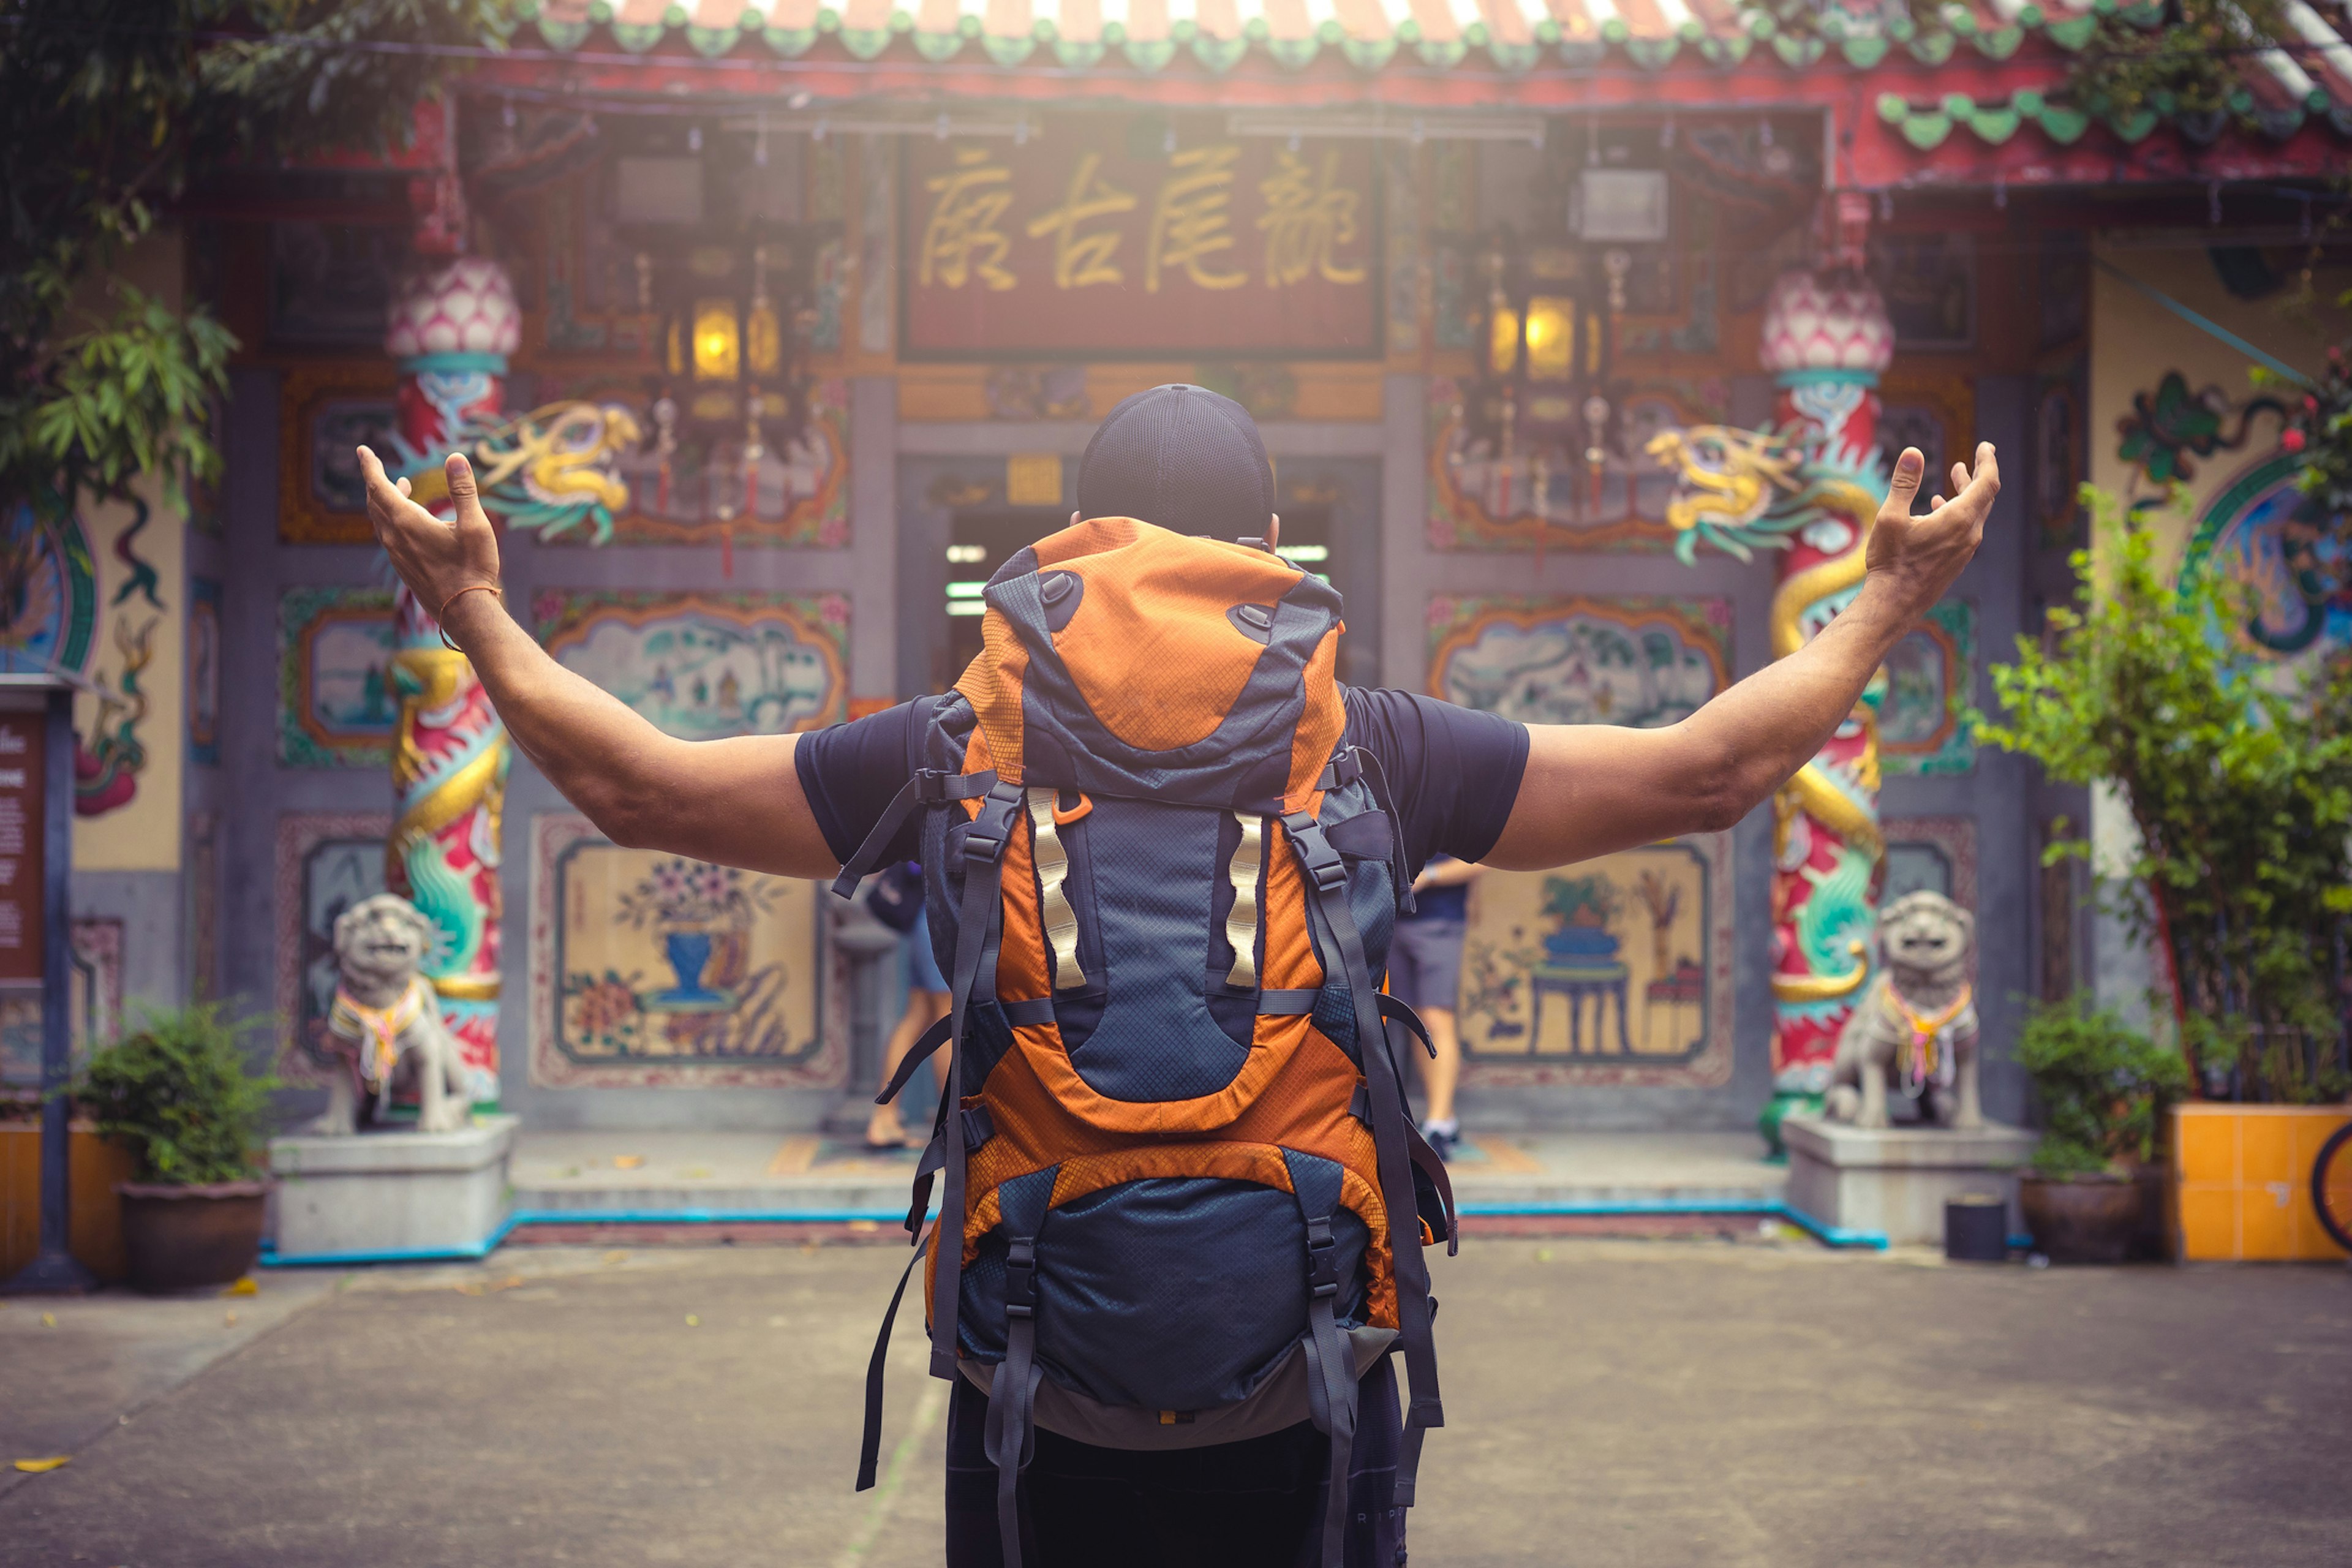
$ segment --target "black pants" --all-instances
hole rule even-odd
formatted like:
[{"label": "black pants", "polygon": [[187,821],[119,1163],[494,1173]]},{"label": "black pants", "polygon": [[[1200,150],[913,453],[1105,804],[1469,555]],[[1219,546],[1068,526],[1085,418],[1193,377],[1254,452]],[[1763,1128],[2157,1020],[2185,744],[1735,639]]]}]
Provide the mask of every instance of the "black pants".
[{"label": "black pants", "polygon": [[[1305,1422],[1256,1438],[1195,1449],[1147,1451],[1104,1448],[1038,1430],[1034,1458],[1020,1483],[1024,1568],[1317,1568],[1328,1462],[1328,1438]],[[1360,1383],[1360,1416],[1349,1476],[1350,1516],[1345,1555],[1346,1568],[1397,1568],[1405,1562],[1403,1511],[1391,1505],[1402,1435],[1396,1379],[1391,1361],[1383,1356]],[[949,1406],[946,1471],[946,1568],[1003,1568],[995,1499],[996,1475],[983,1447],[987,1396],[959,1378]]]}]

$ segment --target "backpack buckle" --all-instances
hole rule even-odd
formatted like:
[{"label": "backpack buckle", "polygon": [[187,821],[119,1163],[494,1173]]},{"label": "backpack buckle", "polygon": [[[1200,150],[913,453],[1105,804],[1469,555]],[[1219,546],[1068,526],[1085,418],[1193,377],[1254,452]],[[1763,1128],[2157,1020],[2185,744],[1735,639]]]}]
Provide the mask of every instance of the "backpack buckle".
[{"label": "backpack buckle", "polygon": [[1311,1296],[1317,1299],[1328,1299],[1336,1294],[1339,1287],[1337,1247],[1328,1218],[1318,1216],[1307,1221],[1308,1277]]},{"label": "backpack buckle", "polygon": [[1286,815],[1281,819],[1307,875],[1320,893],[1328,895],[1340,891],[1345,887],[1346,870],[1342,860],[1314,817],[1303,812]]},{"label": "backpack buckle", "polygon": [[1022,787],[1000,781],[991,785],[963,843],[963,858],[977,864],[992,864],[1001,858],[1011,836],[1013,819],[1025,801]]},{"label": "backpack buckle", "polygon": [[1008,1244],[1005,1302],[1006,1314],[1009,1320],[1028,1320],[1034,1318],[1035,1302],[1034,1276],[1035,1258],[1034,1237],[1013,1237]]}]

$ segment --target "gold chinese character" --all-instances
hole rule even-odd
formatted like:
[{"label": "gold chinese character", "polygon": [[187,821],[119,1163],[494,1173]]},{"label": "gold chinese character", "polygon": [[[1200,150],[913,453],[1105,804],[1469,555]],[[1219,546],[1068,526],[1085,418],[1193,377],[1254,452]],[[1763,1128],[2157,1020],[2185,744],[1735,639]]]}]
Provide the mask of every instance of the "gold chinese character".
[{"label": "gold chinese character", "polygon": [[1368,274],[1362,262],[1345,268],[1334,262],[1333,250],[1357,238],[1360,193],[1334,185],[1338,151],[1327,151],[1318,174],[1293,152],[1278,152],[1274,172],[1259,184],[1267,209],[1255,222],[1265,236],[1265,277],[1268,288],[1299,284],[1314,271],[1331,283],[1350,284],[1363,281]]},{"label": "gold chinese character", "polygon": [[1133,211],[1137,197],[1096,177],[1102,155],[1089,151],[1079,159],[1064,204],[1029,222],[1025,231],[1032,239],[1055,235],[1055,281],[1064,289],[1099,284],[1120,284],[1124,270],[1111,261],[1122,237],[1113,228],[1080,235],[1077,226],[1095,218]]},{"label": "gold chinese character", "polygon": [[1010,250],[1011,239],[995,226],[1012,200],[1009,168],[990,163],[986,149],[963,149],[954,153],[955,171],[929,178],[925,189],[938,196],[923,237],[919,279],[926,287],[936,279],[949,289],[961,289],[974,273],[989,289],[1001,291],[1015,288],[1016,278],[1001,265]]},{"label": "gold chinese character", "polygon": [[1146,290],[1159,291],[1162,268],[1181,268],[1197,286],[1215,289],[1237,288],[1246,281],[1245,272],[1213,272],[1207,268],[1207,258],[1234,247],[1227,212],[1238,146],[1229,144],[1187,150],[1171,160],[1175,174],[1163,184],[1156,201],[1148,240]]}]

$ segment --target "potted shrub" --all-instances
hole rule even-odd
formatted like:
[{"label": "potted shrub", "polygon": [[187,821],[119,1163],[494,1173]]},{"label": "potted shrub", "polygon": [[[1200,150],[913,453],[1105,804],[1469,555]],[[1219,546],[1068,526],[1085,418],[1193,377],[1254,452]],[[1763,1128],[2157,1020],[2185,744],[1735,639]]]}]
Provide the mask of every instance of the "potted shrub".
[{"label": "potted shrub", "polygon": [[[1982,740],[2036,758],[2054,781],[2111,788],[2136,829],[2120,865],[2103,865],[2108,903],[2157,959],[2163,990],[2152,1000],[2205,1099],[2175,1108],[2168,1139],[2179,1252],[2186,1258],[2336,1257],[2305,1198],[2277,1199],[2301,1189],[2320,1141],[2345,1120],[2352,1044],[2339,1012],[2352,881],[2352,660],[2278,655],[2274,636],[2265,642],[2265,606],[2215,562],[2180,579],[2141,509],[2126,521],[2113,500],[2085,488],[2098,526],[2099,557],[2076,553],[2077,605],[2051,610],[2043,643],[2020,638],[2017,661],[1991,670],[2003,720],[1979,728]],[[2090,857],[2087,839],[2053,845],[2050,856]]]},{"label": "potted shrub", "polygon": [[2045,1130],[2020,1188],[2021,1210],[2037,1249],[2057,1262],[2117,1262],[2125,1260],[2144,1224],[2147,1195],[2132,1167],[2151,1158],[2160,1114],[2188,1089],[2189,1070],[2178,1052],[2157,1045],[2109,1010],[2094,1008],[2081,995],[2065,1005],[2039,1006],[2028,1016],[2014,1053],[2035,1091]]},{"label": "potted shrub", "polygon": [[259,1251],[268,1187],[260,1164],[274,1078],[251,1072],[241,1037],[267,1019],[228,1019],[219,1003],[200,1003],[179,1008],[142,1011],[137,1029],[95,1053],[72,1091],[100,1134],[128,1150],[136,1161],[135,1179],[119,1184],[130,1283],[150,1292],[231,1283],[251,1269]]}]

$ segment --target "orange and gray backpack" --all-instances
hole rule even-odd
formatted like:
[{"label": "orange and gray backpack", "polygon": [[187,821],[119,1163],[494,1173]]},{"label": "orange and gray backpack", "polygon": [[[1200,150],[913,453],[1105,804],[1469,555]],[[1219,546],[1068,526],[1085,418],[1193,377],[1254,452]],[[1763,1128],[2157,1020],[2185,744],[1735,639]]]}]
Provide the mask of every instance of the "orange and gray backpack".
[{"label": "orange and gray backpack", "polygon": [[[1372,757],[1343,744],[1344,706],[1334,676],[1341,600],[1330,586],[1255,545],[1181,536],[1129,519],[1080,522],[1012,556],[986,584],[983,650],[929,713],[919,769],[843,872],[836,891],[851,889],[918,808],[930,935],[951,984],[952,1012],[905,1058],[883,1100],[945,1039],[960,1042],[906,1224],[919,1238],[935,1172],[946,1188],[926,1255],[932,1373],[989,1389],[986,1430],[1007,1568],[1020,1564],[1015,1486],[1038,1426],[1102,1446],[1138,1448],[1229,1442],[1309,1419],[1331,1437],[1322,1562],[1339,1565],[1360,1374],[1391,1349],[1402,1350],[1411,1391],[1393,1506],[1409,1508],[1423,1432],[1442,1424],[1423,1245],[1456,1241],[1445,1171],[1412,1126],[1387,1026],[1426,1036],[1381,985],[1396,913],[1411,904],[1399,825]],[[875,1481],[884,1359],[903,1277],[870,1366],[858,1489]]]}]

